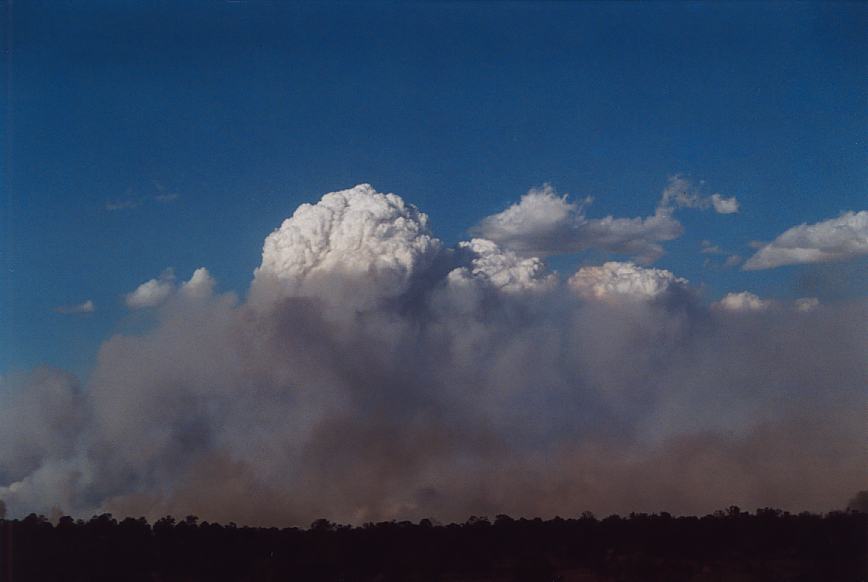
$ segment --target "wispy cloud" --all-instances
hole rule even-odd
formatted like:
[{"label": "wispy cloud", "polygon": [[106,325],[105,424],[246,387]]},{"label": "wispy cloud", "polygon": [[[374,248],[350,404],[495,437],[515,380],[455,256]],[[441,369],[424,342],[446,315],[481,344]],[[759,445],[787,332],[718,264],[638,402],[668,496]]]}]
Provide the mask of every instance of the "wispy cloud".
[{"label": "wispy cloud", "polygon": [[[700,244],[700,253],[708,255],[728,255],[721,265],[725,268],[731,268],[736,266],[741,263],[742,257],[739,255],[723,249],[718,245],[708,240],[702,240]],[[720,264],[708,258],[706,258],[703,264],[707,267],[713,267],[720,266]]]},{"label": "wispy cloud", "polygon": [[141,194],[136,194],[134,188],[129,188],[124,196],[119,198],[107,200],[104,207],[107,211],[116,211],[131,210],[139,208],[145,204],[150,202],[154,202],[160,204],[169,204],[177,201],[180,196],[177,192],[171,191],[158,181],[153,181],[153,186],[144,188],[145,193]]},{"label": "wispy cloud", "polygon": [[178,193],[167,190],[163,184],[155,180],[154,185],[158,192],[152,197],[156,202],[164,204],[175,202],[179,197]]},{"label": "wispy cloud", "polygon": [[718,193],[707,195],[702,192],[704,182],[700,181],[698,185],[680,173],[670,177],[668,184],[662,195],[660,205],[664,207],[706,209],[710,207],[720,214],[728,214],[737,213],[739,209],[739,202],[735,196],[725,197]]},{"label": "wispy cloud", "polygon": [[144,200],[140,198],[119,198],[121,199],[107,200],[105,203],[104,208],[108,211],[114,211],[129,210],[137,208],[141,206]]},{"label": "wispy cloud", "polygon": [[54,312],[62,314],[89,314],[94,312],[96,308],[92,300],[89,299],[81,303],[70,305],[66,305],[55,307]]},{"label": "wispy cloud", "polygon": [[703,254],[726,254],[726,252],[724,251],[717,245],[708,240],[704,240],[700,242],[701,248],[700,252]]},{"label": "wispy cloud", "polygon": [[741,256],[737,254],[732,254],[727,257],[723,264],[727,268],[732,268],[739,265],[743,260]]},{"label": "wispy cloud", "polygon": [[168,203],[173,202],[177,200],[179,196],[177,193],[167,193],[163,194],[158,194],[154,196],[154,200],[160,203]]}]

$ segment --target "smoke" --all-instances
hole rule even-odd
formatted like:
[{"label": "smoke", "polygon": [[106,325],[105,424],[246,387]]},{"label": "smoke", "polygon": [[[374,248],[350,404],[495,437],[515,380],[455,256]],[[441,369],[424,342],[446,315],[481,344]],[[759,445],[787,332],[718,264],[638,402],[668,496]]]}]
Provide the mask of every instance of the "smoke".
[{"label": "smoke", "polygon": [[446,249],[429,231],[425,215],[399,198],[363,185],[303,206],[267,239],[246,300],[216,292],[213,278],[202,268],[177,289],[173,283],[156,308],[157,324],[145,334],[113,336],[101,346],[96,367],[85,386],[60,370],[41,370],[0,383],[0,496],[11,516],[58,506],[75,515],[107,510],[120,515],[196,514],[205,519],[264,525],[306,524],[319,517],[355,522],[396,518],[465,519],[469,514],[556,515],[639,511],[704,512],[731,505],[831,510],[864,486],[865,333],[866,303],[736,312],[704,306],[698,291],[670,272],[621,262],[582,268],[566,282],[540,261],[481,238]]}]

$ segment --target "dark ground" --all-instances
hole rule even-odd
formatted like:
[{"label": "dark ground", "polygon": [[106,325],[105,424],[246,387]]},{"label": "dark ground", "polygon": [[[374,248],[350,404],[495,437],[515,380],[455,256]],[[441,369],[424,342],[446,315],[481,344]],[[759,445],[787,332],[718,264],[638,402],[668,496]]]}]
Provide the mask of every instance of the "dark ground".
[{"label": "dark ground", "polygon": [[868,514],[855,511],[796,515],[766,508],[751,514],[733,508],[704,517],[673,517],[667,514],[614,516],[599,520],[587,513],[578,519],[528,520],[499,516],[493,521],[472,517],[465,524],[436,525],[429,522],[386,522],[354,528],[319,520],[308,529],[251,528],[200,522],[192,516],[180,521],[166,517],[150,525],[142,518],[117,520],[106,514],[84,521],[63,516],[55,526],[42,516],[31,515],[22,520],[0,520],[0,582],[50,581],[304,581],[563,581],[854,581],[868,580]]}]

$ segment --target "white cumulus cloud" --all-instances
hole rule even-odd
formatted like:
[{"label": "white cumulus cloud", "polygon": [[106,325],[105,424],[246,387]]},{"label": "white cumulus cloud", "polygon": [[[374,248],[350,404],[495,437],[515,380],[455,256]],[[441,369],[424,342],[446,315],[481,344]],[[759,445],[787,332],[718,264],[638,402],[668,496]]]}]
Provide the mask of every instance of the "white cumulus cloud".
[{"label": "white cumulus cloud", "polygon": [[835,218],[809,225],[804,223],[789,229],[769,243],[762,246],[743,266],[743,270],[762,270],[787,265],[841,261],[868,254],[868,211],[853,212],[846,212]]},{"label": "white cumulus cloud", "polygon": [[159,278],[151,279],[140,285],[132,292],[125,296],[125,304],[131,309],[140,309],[154,307],[159,305],[169,298],[174,290],[174,276],[170,270],[166,270]]},{"label": "white cumulus cloud", "polygon": [[770,300],[765,300],[754,294],[746,291],[735,293],[729,293],[722,298],[719,302],[713,304],[713,307],[727,311],[734,312],[752,312],[763,311],[771,307],[772,303]]},{"label": "white cumulus cloud", "polygon": [[379,299],[398,296],[407,289],[413,274],[428,263],[440,249],[440,241],[431,235],[426,215],[394,194],[379,193],[370,185],[362,184],[350,189],[327,194],[316,204],[303,204],[276,230],[267,237],[264,243],[261,266],[256,269],[251,294],[254,303],[288,297],[318,297],[356,306],[368,305]]},{"label": "white cumulus cloud", "polygon": [[616,218],[611,216],[595,219],[586,217],[585,210],[592,200],[588,197],[579,203],[571,202],[564,196],[558,196],[552,187],[547,185],[539,189],[533,189],[523,196],[520,201],[502,212],[483,219],[471,232],[525,256],[542,256],[573,253],[593,248],[636,256],[641,262],[651,262],[663,254],[660,242],[677,238],[682,233],[682,227],[667,208],[659,208],[655,214],[644,218]]},{"label": "white cumulus cloud", "polygon": [[593,200],[589,197],[573,203],[565,196],[559,196],[550,185],[531,190],[516,203],[503,211],[485,218],[470,230],[472,234],[494,241],[501,246],[526,256],[543,256],[574,253],[589,249],[597,249],[631,256],[643,263],[653,262],[664,253],[661,243],[680,237],[683,230],[682,225],[673,215],[677,208],[691,208],[704,209],[712,207],[719,213],[727,214],[737,212],[739,205],[735,197],[726,198],[718,194],[705,196],[685,177],[677,175],[670,178],[653,216],[631,218],[608,216],[601,218],[588,218],[585,211]]},{"label": "white cumulus cloud", "polygon": [[181,285],[181,292],[188,296],[198,298],[208,297],[212,294],[215,283],[214,280],[206,268],[200,267],[195,270],[190,279]]},{"label": "white cumulus cloud", "polygon": [[687,280],[676,276],[668,270],[640,267],[631,262],[608,262],[600,266],[582,267],[569,279],[568,284],[574,291],[585,298],[594,299],[651,299],[660,295],[668,290],[674,285],[687,285]]},{"label": "white cumulus cloud", "polygon": [[448,274],[449,285],[465,285],[473,283],[481,283],[486,284],[506,293],[513,293],[542,291],[553,287],[557,281],[556,275],[547,272],[545,265],[539,258],[522,258],[512,251],[500,249],[495,242],[484,239],[473,239],[469,242],[463,241],[458,244],[459,251],[469,252],[473,257],[469,266],[456,268]]},{"label": "white cumulus cloud", "polygon": [[720,214],[728,214],[737,213],[739,209],[739,204],[735,196],[726,198],[717,193],[716,193],[711,196],[711,202],[715,211]]}]

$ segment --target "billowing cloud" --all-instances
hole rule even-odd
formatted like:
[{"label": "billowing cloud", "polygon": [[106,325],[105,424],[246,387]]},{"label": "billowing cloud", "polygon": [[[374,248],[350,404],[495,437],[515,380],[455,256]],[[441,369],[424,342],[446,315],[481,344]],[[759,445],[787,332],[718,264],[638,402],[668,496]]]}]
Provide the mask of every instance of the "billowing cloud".
[{"label": "billowing cloud", "polygon": [[569,286],[577,293],[585,298],[596,299],[652,299],[666,292],[673,286],[687,286],[687,280],[677,277],[667,270],[640,267],[630,262],[608,262],[600,266],[581,267],[568,281]]},{"label": "billowing cloud", "polygon": [[89,299],[83,302],[78,304],[58,306],[53,310],[56,312],[62,314],[89,314],[95,312],[95,303]]},{"label": "billowing cloud", "polygon": [[469,242],[459,242],[458,247],[459,252],[467,253],[471,257],[469,266],[456,268],[448,274],[448,281],[450,285],[462,286],[479,283],[492,286],[498,290],[508,293],[533,292],[551,289],[557,282],[556,276],[548,272],[543,262],[537,258],[522,258],[511,251],[501,249],[491,241],[483,239],[474,239]]},{"label": "billowing cloud", "polygon": [[251,291],[254,302],[290,297],[329,297],[337,304],[364,306],[385,298],[395,297],[406,291],[414,274],[429,263],[440,248],[440,242],[429,233],[426,215],[394,194],[377,193],[368,183],[347,190],[326,194],[316,205],[304,204],[265,240],[261,265],[256,271]]},{"label": "billowing cloud", "polygon": [[470,230],[473,234],[493,241],[505,248],[526,256],[543,257],[553,255],[574,253],[590,249],[597,249],[631,256],[643,263],[653,262],[663,254],[662,243],[679,237],[684,229],[673,215],[675,209],[683,207],[704,209],[713,206],[718,213],[731,213],[739,210],[736,198],[725,198],[717,194],[705,197],[683,176],[673,176],[663,193],[654,214],[643,218],[618,218],[611,216],[600,218],[588,218],[585,211],[593,200],[589,197],[577,202],[570,202],[566,196],[559,196],[550,185],[531,190],[516,203],[500,213],[487,217]]},{"label": "billowing cloud", "polygon": [[[866,302],[825,305],[805,315],[790,309],[768,309],[758,318],[705,306],[684,280],[667,271],[622,263],[583,268],[566,284],[546,270],[542,262],[481,238],[445,249],[429,231],[423,214],[399,198],[362,185],[302,207],[267,239],[247,300],[214,292],[211,277],[203,268],[157,306],[154,328],[105,340],[85,386],[60,371],[39,371],[0,383],[0,497],[12,517],[57,506],[76,516],[108,511],[118,516],[198,515],[203,519],[265,525],[307,524],[317,517],[354,522],[432,517],[445,521],[498,513],[545,516],[638,511],[705,512],[732,505],[818,511],[839,507],[864,486],[865,333]],[[647,298],[651,300],[591,300],[584,292],[609,298]]]},{"label": "billowing cloud", "polygon": [[713,306],[721,309],[733,312],[750,312],[763,311],[769,308],[772,304],[771,300],[762,299],[758,296],[748,291],[729,293]]},{"label": "billowing cloud", "polygon": [[197,298],[209,297],[213,292],[215,282],[206,268],[200,267],[195,270],[190,279],[182,284],[181,288],[181,292],[189,296]]},{"label": "billowing cloud", "polygon": [[132,292],[125,296],[125,304],[131,309],[139,309],[155,307],[161,304],[173,293],[175,288],[173,272],[169,269],[164,272],[159,278],[151,279],[141,284]]},{"label": "billowing cloud", "polygon": [[744,270],[759,270],[791,265],[840,261],[854,258],[868,254],[868,211],[852,212],[844,212],[839,217],[809,225],[804,223],[789,229],[769,243],[764,245],[742,265]]},{"label": "billowing cloud", "polygon": [[585,217],[585,210],[592,200],[588,198],[579,203],[569,202],[566,196],[560,197],[547,185],[540,189],[533,189],[523,196],[520,201],[502,212],[485,218],[471,232],[525,256],[543,256],[573,253],[593,248],[635,256],[642,262],[652,262],[664,253],[660,242],[677,238],[682,232],[681,224],[672,217],[669,209],[660,207],[654,215],[643,218],[616,218],[611,216],[595,219]]}]

